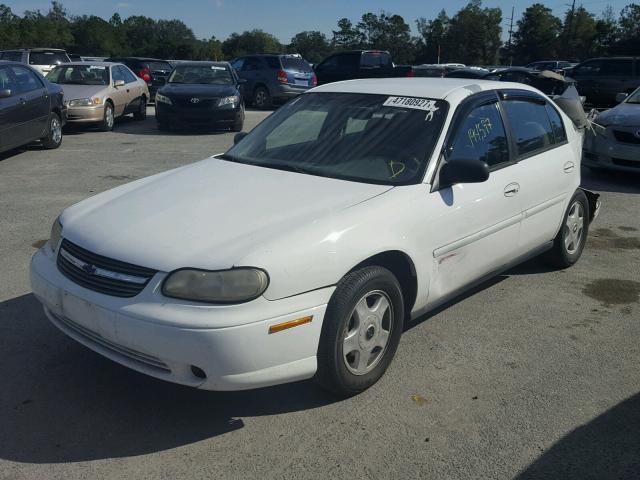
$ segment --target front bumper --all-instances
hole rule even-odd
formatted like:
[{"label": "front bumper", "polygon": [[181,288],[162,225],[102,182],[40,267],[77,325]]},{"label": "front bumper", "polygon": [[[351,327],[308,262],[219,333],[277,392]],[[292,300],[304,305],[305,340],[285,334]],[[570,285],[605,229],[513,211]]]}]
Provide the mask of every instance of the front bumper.
[{"label": "front bumper", "polygon": [[[613,170],[633,172],[640,172],[640,139],[638,144],[620,142],[615,137],[610,126],[604,131],[589,135],[585,140],[582,163],[588,167],[609,169]],[[622,131],[628,130],[630,134],[634,134],[640,127],[632,128],[616,127],[617,130]]]},{"label": "front bumper", "polygon": [[[32,257],[30,272],[32,288],[50,321],[71,338],[106,357],[135,370],[168,381],[209,390],[237,390],[255,388],[306,379],[315,375],[317,349],[326,305],[334,289],[330,287],[276,301],[269,301],[262,297],[242,305],[214,306],[169,300],[160,294],[160,286],[166,274],[158,273],[139,295],[129,299],[112,297],[80,287],[59,272],[50,246],[46,245]],[[269,326],[307,316],[314,316],[310,323],[273,334],[268,334]],[[207,376],[197,375],[198,368]]]},{"label": "front bumper", "polygon": [[87,107],[67,107],[67,121],[70,123],[82,123],[101,122],[104,117],[104,104],[99,106]]},{"label": "front bumper", "polygon": [[240,106],[232,109],[212,108],[196,108],[180,107],[156,101],[155,105],[157,121],[164,123],[171,124],[187,123],[190,124],[205,124],[227,126],[232,126],[239,118],[241,114],[241,110]]}]

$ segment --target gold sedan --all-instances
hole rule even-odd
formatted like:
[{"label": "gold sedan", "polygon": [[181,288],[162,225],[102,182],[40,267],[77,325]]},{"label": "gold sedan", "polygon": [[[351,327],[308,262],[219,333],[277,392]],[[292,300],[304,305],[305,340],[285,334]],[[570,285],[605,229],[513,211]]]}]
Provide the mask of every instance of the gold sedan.
[{"label": "gold sedan", "polygon": [[147,102],[149,98],[149,92],[146,82],[135,75],[129,68],[122,64],[105,62],[73,62],[59,65],[52,70],[46,77],[49,81],[62,85],[64,89],[64,100],[68,110],[67,122],[72,123],[82,123],[97,124],[102,131],[109,131],[113,129],[115,118],[132,113],[136,120],[145,120],[146,114]]}]

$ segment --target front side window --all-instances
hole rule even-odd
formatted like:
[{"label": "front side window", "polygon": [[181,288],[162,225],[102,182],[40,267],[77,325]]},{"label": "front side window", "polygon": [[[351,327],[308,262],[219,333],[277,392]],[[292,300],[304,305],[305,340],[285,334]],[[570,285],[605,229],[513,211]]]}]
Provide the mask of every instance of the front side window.
[{"label": "front side window", "polygon": [[219,85],[231,85],[235,83],[231,70],[225,66],[217,65],[198,65],[196,66],[190,65],[188,66],[177,66],[168,78],[168,83],[198,84]]},{"label": "front side window", "polygon": [[521,156],[546,148],[554,143],[554,136],[550,121],[544,104],[536,103],[524,100],[508,100],[503,103],[504,109],[516,141],[518,155]]},{"label": "front side window", "polygon": [[15,76],[15,87],[16,93],[25,93],[39,89],[43,87],[42,83],[36,74],[30,70],[26,68],[11,66],[10,68],[12,69]]},{"label": "front side window", "polygon": [[242,58],[238,59],[237,59],[231,62],[231,66],[236,70],[241,70],[244,63],[244,59]]},{"label": "front side window", "polygon": [[636,104],[640,104],[640,87],[633,92],[629,95],[629,96],[625,101],[625,103]]},{"label": "front side window", "polygon": [[488,104],[480,106],[472,110],[459,125],[447,153],[447,160],[476,160],[486,162],[491,168],[510,162],[507,138],[497,102]]},{"label": "front side window", "polygon": [[10,75],[9,72],[8,68],[0,68],[0,89],[5,90],[5,89],[12,90],[12,92],[15,88],[14,84]]},{"label": "front side window", "polygon": [[96,85],[109,85],[109,74],[108,67],[87,64],[85,65],[63,65],[55,67],[52,71],[47,74],[46,78],[50,81],[57,84]]},{"label": "front side window", "polygon": [[124,75],[122,70],[119,66],[115,66],[113,67],[112,68],[112,78],[114,82],[114,83],[119,80],[125,81],[124,80]]},{"label": "front side window", "polygon": [[603,61],[602,66],[598,74],[600,76],[621,76],[630,77],[632,76],[633,64],[631,59],[612,59]]},{"label": "front side window", "polygon": [[302,95],[272,114],[221,158],[232,161],[320,176],[377,184],[402,185],[421,182],[427,165],[441,131],[448,107],[445,101],[422,98],[350,93],[312,93]]}]

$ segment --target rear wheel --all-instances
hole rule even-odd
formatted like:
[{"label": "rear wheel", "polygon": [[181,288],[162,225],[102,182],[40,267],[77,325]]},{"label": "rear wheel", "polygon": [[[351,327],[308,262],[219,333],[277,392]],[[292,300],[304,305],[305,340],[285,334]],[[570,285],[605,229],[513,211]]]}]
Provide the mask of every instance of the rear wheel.
[{"label": "rear wheel", "polygon": [[589,223],[589,205],[585,194],[579,189],[573,196],[565,213],[561,227],[554,241],[552,249],[547,253],[546,258],[549,263],[560,268],[566,268],[576,263],[582,254],[587,239]]},{"label": "rear wheel", "polygon": [[350,396],[361,392],[373,385],[382,376],[393,359],[403,330],[404,310],[403,298],[400,286],[395,276],[387,269],[377,266],[369,266],[353,272],[344,277],[339,283],[329,303],[323,322],[322,332],[318,352],[318,367],[316,379],[321,385],[341,396]]},{"label": "rear wheel", "polygon": [[103,119],[100,125],[100,130],[105,132],[113,130],[115,120],[113,104],[109,100],[105,104],[104,110]]},{"label": "rear wheel", "polygon": [[62,124],[59,115],[55,112],[51,112],[48,131],[46,136],[41,139],[42,146],[47,149],[56,149],[61,145],[62,141]]},{"label": "rear wheel", "polygon": [[272,104],[272,99],[268,91],[265,87],[257,87],[254,93],[254,105],[260,109],[264,109],[271,108]]},{"label": "rear wheel", "polygon": [[142,96],[140,99],[139,104],[137,111],[135,111],[133,116],[135,120],[142,121],[146,119],[147,113],[147,102],[146,97]]}]

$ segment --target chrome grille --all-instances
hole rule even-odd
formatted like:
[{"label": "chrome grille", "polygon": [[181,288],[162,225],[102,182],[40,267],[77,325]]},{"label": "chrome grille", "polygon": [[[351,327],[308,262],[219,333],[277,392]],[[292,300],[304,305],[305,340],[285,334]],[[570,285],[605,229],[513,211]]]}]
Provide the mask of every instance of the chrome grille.
[{"label": "chrome grille", "polygon": [[128,298],[136,295],[141,292],[155,274],[155,270],[130,264],[92,253],[63,238],[57,257],[57,266],[61,273],[74,282],[88,289],[112,296]]}]

